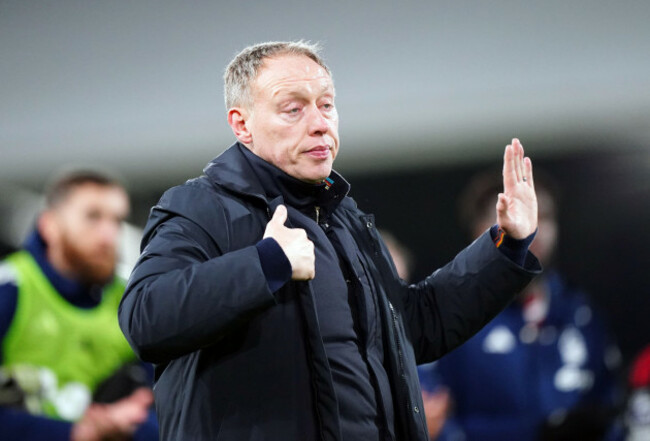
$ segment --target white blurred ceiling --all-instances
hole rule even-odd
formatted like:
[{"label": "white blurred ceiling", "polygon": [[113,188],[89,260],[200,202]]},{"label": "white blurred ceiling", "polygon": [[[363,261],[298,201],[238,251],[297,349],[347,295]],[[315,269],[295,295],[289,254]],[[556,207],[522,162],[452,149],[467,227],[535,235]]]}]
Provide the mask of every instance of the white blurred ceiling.
[{"label": "white blurred ceiling", "polygon": [[650,148],[650,4],[647,0],[612,2],[601,0],[454,2],[331,1],[314,3],[303,1],[198,1],[0,0],[0,180],[27,185],[38,185],[55,169],[65,165],[94,165],[116,170],[126,178],[133,192],[196,175],[205,163],[230,145],[234,139],[226,123],[222,99],[221,72],[233,55],[248,44],[268,40],[305,39],[324,43],[324,55],[334,72],[343,143],[338,168],[358,170],[460,160],[498,154],[511,136],[539,140],[535,154],[557,154],[557,148],[583,148],[591,142],[621,144]]}]

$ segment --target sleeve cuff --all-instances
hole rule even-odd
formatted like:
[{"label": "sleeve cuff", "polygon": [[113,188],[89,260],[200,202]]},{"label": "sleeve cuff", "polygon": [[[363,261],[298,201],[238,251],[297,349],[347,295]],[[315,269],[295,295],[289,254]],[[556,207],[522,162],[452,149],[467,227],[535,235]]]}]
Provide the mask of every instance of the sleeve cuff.
[{"label": "sleeve cuff", "polygon": [[290,280],[291,280],[292,272],[291,264],[280,246],[274,238],[267,238],[255,244],[260,258],[260,262],[270,291],[274,293]]},{"label": "sleeve cuff", "polygon": [[516,239],[509,236],[496,224],[490,228],[490,234],[497,248],[508,258],[520,266],[524,266],[528,252],[528,248],[536,236],[537,230],[527,237],[523,239]]}]

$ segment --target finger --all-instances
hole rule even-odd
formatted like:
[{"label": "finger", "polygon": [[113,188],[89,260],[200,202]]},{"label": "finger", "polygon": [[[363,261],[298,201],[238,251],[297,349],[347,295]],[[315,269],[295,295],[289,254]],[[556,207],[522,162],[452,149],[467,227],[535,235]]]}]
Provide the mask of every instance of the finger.
[{"label": "finger", "polygon": [[505,149],[504,156],[503,172],[504,184],[504,189],[507,189],[516,184],[517,178],[515,169],[514,150],[512,145],[507,145]]},{"label": "finger", "polygon": [[287,219],[287,210],[285,206],[283,205],[279,205],[276,209],[274,213],[270,222],[281,225],[284,225]]},{"label": "finger", "polygon": [[506,212],[507,210],[507,196],[503,193],[499,193],[498,196],[498,200],[496,206],[497,215],[498,214],[502,214]]},{"label": "finger", "polygon": [[520,162],[519,160],[522,177],[522,181],[524,177],[525,178],[527,179],[525,165],[525,153],[524,148],[520,141],[518,139],[520,151]]},{"label": "finger", "polygon": [[517,182],[522,182],[524,174],[523,173],[523,148],[520,142],[517,138],[512,138],[512,145],[515,153],[514,157],[515,169],[517,178]]},{"label": "finger", "polygon": [[533,189],[534,187],[534,182],[532,166],[532,162],[530,158],[529,157],[525,157],[524,159],[524,163],[525,175],[527,178],[527,182]]}]

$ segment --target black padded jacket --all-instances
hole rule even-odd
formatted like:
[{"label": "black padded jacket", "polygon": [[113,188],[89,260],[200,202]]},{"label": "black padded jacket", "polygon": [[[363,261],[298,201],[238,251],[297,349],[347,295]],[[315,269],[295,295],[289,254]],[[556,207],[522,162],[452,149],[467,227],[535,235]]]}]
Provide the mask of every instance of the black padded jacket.
[{"label": "black padded jacket", "polygon": [[[269,200],[242,152],[243,146],[236,144],[210,163],[200,177],[167,191],[153,208],[144,233],[141,256],[131,276],[119,310],[119,322],[132,347],[143,360],[156,363],[155,398],[162,440],[271,441],[337,441],[341,440],[337,401],[319,327],[313,293],[310,282],[289,282],[275,292],[270,292],[255,245],[261,240],[268,220],[283,198]],[[416,365],[439,358],[468,339],[499,313],[542,268],[531,253],[522,268],[497,250],[488,233],[477,239],[448,264],[417,284],[407,285],[398,277],[387,249],[376,230],[373,216],[360,211],[353,200],[346,196],[332,214],[332,218],[349,230],[363,256],[362,260],[377,293],[384,348],[384,364],[390,382],[395,416],[395,435],[399,441],[428,440]]]}]

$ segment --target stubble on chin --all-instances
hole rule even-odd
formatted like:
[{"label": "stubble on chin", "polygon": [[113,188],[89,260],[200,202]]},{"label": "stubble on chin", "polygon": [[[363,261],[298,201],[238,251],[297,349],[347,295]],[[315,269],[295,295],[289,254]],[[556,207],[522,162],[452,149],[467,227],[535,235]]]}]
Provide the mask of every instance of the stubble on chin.
[{"label": "stubble on chin", "polygon": [[96,284],[103,285],[109,282],[114,276],[117,258],[115,251],[105,250],[99,252],[100,256],[88,256],[85,251],[81,250],[69,241],[65,240],[62,244],[64,256],[80,282],[87,285],[94,285]]}]

